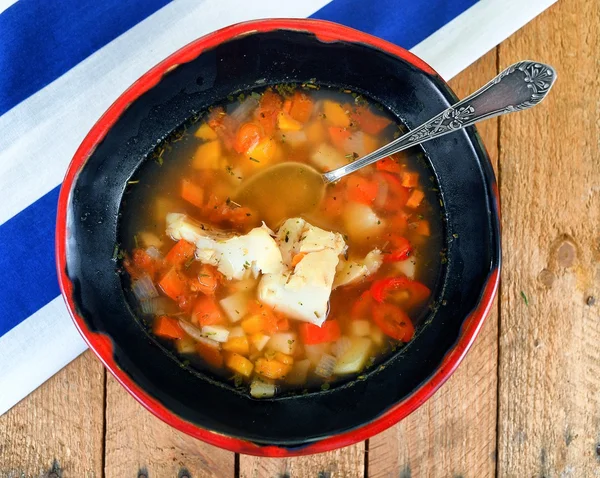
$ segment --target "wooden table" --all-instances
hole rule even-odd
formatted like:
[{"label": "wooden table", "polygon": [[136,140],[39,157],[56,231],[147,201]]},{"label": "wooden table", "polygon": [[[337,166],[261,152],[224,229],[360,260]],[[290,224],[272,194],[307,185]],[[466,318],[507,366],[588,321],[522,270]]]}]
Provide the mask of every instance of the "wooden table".
[{"label": "wooden table", "polygon": [[141,408],[88,351],[0,418],[0,476],[141,478],[184,477],[453,477],[600,477],[600,79],[600,0],[562,0],[450,82],[458,96],[468,94],[508,65],[523,59],[538,59],[556,67],[559,80],[546,102],[533,110],[486,122],[479,130],[495,165],[501,194],[504,262],[498,301],[469,354],[452,378],[422,407],[398,425],[369,440],[341,450],[305,458],[268,459],[240,456],[206,445],[172,429]]}]

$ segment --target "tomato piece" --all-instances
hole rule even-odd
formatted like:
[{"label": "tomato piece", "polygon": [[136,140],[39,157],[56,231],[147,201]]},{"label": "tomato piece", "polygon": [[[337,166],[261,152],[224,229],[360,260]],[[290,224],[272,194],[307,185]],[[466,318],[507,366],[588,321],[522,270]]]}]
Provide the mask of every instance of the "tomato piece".
[{"label": "tomato piece", "polygon": [[217,135],[227,149],[232,149],[233,147],[237,125],[236,121],[226,114],[222,107],[217,107],[212,110],[208,119],[208,125]]},{"label": "tomato piece", "polygon": [[259,125],[250,122],[242,125],[239,129],[236,136],[234,144],[234,149],[239,153],[245,154],[252,150],[261,140],[261,129]]},{"label": "tomato piece", "polygon": [[352,120],[359,125],[360,129],[371,135],[377,135],[393,122],[391,120],[383,116],[378,115],[372,112],[368,106],[358,106],[351,114]]},{"label": "tomato piece", "polygon": [[190,282],[190,289],[194,292],[201,292],[206,295],[214,295],[220,279],[220,274],[214,266],[203,264],[200,268],[199,272],[196,278],[192,279]]},{"label": "tomato piece", "polygon": [[336,340],[341,336],[341,332],[339,324],[336,320],[328,320],[323,323],[321,327],[308,323],[304,323],[299,326],[299,332],[303,342],[306,345],[316,345],[316,344],[332,342]]},{"label": "tomato piece", "polygon": [[125,264],[132,277],[137,277],[144,273],[148,274],[153,281],[156,274],[162,265],[159,261],[151,257],[144,249],[136,248],[133,252],[131,261],[127,261]]},{"label": "tomato piece", "polygon": [[270,90],[268,90],[263,93],[259,105],[255,111],[255,118],[262,128],[265,134],[268,136],[272,135],[276,129],[277,117],[283,106],[283,101],[280,95]]},{"label": "tomato piece", "polygon": [[400,208],[405,206],[409,198],[410,193],[409,189],[403,187],[399,178],[393,174],[385,172],[379,172],[378,175],[385,180],[388,186],[388,196],[383,208],[387,211],[396,211]]},{"label": "tomato piece", "polygon": [[177,267],[172,267],[161,279],[158,284],[160,288],[167,296],[176,301],[178,301],[180,296],[184,296],[188,292],[187,281],[183,274],[179,271]]},{"label": "tomato piece", "polygon": [[425,301],[430,296],[431,292],[429,288],[420,282],[404,277],[393,277],[374,281],[370,289],[373,299],[380,303],[384,302],[388,293],[397,290],[404,290],[408,292],[410,296],[409,303],[409,307]]},{"label": "tomato piece", "polygon": [[341,151],[345,151],[346,141],[351,137],[351,132],[347,128],[334,126],[330,126],[328,129],[332,144]]},{"label": "tomato piece", "polygon": [[291,117],[298,121],[302,123],[306,123],[310,118],[312,113],[313,107],[313,101],[309,96],[302,92],[296,91],[292,99],[289,113]]},{"label": "tomato piece", "polygon": [[393,247],[390,253],[384,254],[383,259],[384,262],[397,262],[406,260],[412,252],[412,247],[409,241],[405,238],[401,236],[395,236],[389,237]]},{"label": "tomato piece", "polygon": [[394,160],[392,156],[385,158],[376,162],[376,169],[379,171],[383,171],[388,172],[394,174],[402,174],[402,168],[400,164]]},{"label": "tomato piece", "polygon": [[366,319],[370,317],[371,306],[373,302],[373,298],[370,290],[365,290],[360,296],[353,305],[350,312],[351,318],[355,320]]},{"label": "tomato piece", "polygon": [[180,325],[178,320],[167,316],[159,316],[155,321],[153,330],[155,335],[165,338],[176,339],[180,339],[185,336],[184,332]]},{"label": "tomato piece", "polygon": [[393,304],[385,303],[375,303],[372,308],[373,320],[385,334],[394,339],[399,341],[406,342],[410,341],[414,335],[414,327],[408,315],[401,309]]}]

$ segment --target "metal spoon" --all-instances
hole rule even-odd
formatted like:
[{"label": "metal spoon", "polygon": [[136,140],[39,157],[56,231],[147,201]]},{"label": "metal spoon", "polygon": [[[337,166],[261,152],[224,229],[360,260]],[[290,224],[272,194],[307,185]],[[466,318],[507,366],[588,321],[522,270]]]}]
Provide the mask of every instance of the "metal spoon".
[{"label": "metal spoon", "polygon": [[[308,164],[297,162],[284,162],[258,173],[242,184],[236,196],[237,201],[258,211],[270,225],[275,225],[282,219],[296,216],[314,209],[320,202],[324,194],[326,185],[390,155],[427,141],[461,129],[486,119],[505,114],[530,108],[542,101],[550,90],[556,79],[556,73],[553,68],[545,64],[532,61],[522,61],[507,68],[479,90],[392,142],[342,167],[322,174]],[[266,190],[270,191],[267,196],[262,193]]]}]

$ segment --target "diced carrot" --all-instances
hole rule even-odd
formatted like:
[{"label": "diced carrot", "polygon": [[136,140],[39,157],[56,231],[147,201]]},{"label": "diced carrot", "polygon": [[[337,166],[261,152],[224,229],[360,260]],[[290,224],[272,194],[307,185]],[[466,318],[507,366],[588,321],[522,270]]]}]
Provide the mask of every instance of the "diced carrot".
[{"label": "diced carrot", "polygon": [[199,208],[203,207],[204,193],[202,188],[193,183],[187,179],[183,179],[181,185],[181,197],[188,202],[195,206],[199,207]]},{"label": "diced carrot", "polygon": [[218,137],[214,130],[206,123],[203,123],[196,131],[194,134],[195,137],[201,139],[205,141],[209,141],[216,140]]},{"label": "diced carrot", "polygon": [[388,196],[383,208],[388,211],[397,211],[405,205],[408,199],[410,194],[408,189],[402,186],[400,179],[396,175],[385,172],[380,172],[376,174],[388,184]]},{"label": "diced carrot", "polygon": [[334,319],[335,320],[328,320],[323,323],[321,327],[308,323],[303,323],[298,327],[300,335],[304,344],[307,345],[314,345],[322,343],[332,342],[338,339],[342,335],[338,321]]},{"label": "diced carrot", "polygon": [[252,362],[243,356],[236,353],[233,353],[228,355],[225,362],[226,366],[235,372],[245,377],[249,377],[252,373],[254,366]]},{"label": "diced carrot", "polygon": [[289,113],[294,119],[302,123],[306,123],[310,118],[312,114],[313,106],[313,101],[309,96],[302,92],[296,91],[293,97],[292,96],[291,107]]},{"label": "diced carrot", "polygon": [[294,361],[293,357],[280,352],[276,352],[274,356],[274,359],[284,364],[289,365],[293,365]]},{"label": "diced carrot", "polygon": [[198,275],[194,280],[190,281],[190,289],[194,292],[201,292],[206,295],[214,295],[220,279],[220,274],[215,267],[204,263],[200,268]]},{"label": "diced carrot", "polygon": [[376,162],[376,168],[380,171],[384,171],[395,174],[402,174],[402,166],[390,156],[381,160]]},{"label": "diced carrot", "polygon": [[185,295],[187,292],[187,281],[179,269],[174,266],[162,277],[158,284],[160,288],[167,296],[176,301],[178,300],[178,297]]},{"label": "diced carrot", "polygon": [[372,135],[378,135],[384,129],[392,123],[392,121],[380,115],[375,114],[366,106],[358,106],[351,114],[352,120],[357,123],[362,131]]},{"label": "diced carrot", "polygon": [[406,216],[400,211],[392,217],[387,219],[387,223],[389,230],[393,233],[402,235],[406,230],[408,226],[408,222]]},{"label": "diced carrot", "polygon": [[220,140],[214,140],[202,144],[197,148],[191,165],[196,169],[221,169],[222,165],[221,144]]},{"label": "diced carrot", "polygon": [[294,255],[291,262],[291,266],[294,267],[299,263],[301,262],[301,260],[305,257],[306,253],[299,253],[295,255]]},{"label": "diced carrot", "polygon": [[424,194],[423,191],[414,189],[411,193],[406,203],[406,207],[413,208],[411,209],[416,209],[420,204],[424,198]]},{"label": "diced carrot", "polygon": [[242,336],[240,337],[229,337],[226,343],[223,344],[222,348],[227,351],[236,353],[242,355],[249,355],[249,342],[247,336]]},{"label": "diced carrot", "polygon": [[159,316],[155,321],[153,330],[154,334],[160,337],[174,339],[179,339],[184,338],[185,334],[183,330],[179,324],[179,320],[166,316]]},{"label": "diced carrot", "polygon": [[430,225],[428,221],[426,220],[419,220],[414,230],[417,234],[424,236],[430,236]]},{"label": "diced carrot", "polygon": [[246,333],[251,335],[260,332],[264,330],[265,326],[265,318],[259,314],[255,314],[241,321],[241,326]]},{"label": "diced carrot", "polygon": [[284,101],[282,109],[285,113],[289,114],[292,106],[292,100],[288,98]]},{"label": "diced carrot", "polygon": [[260,142],[262,135],[261,129],[259,125],[252,122],[242,124],[237,132],[234,144],[234,148],[238,153],[245,154],[252,150]]},{"label": "diced carrot", "polygon": [[186,263],[189,259],[193,257],[196,249],[195,245],[182,239],[175,244],[167,254],[165,258],[166,263],[172,266],[181,266]]},{"label": "diced carrot", "polygon": [[345,152],[346,141],[350,138],[351,134],[349,130],[344,127],[330,126],[328,129],[329,134],[332,144],[341,151]]},{"label": "diced carrot", "polygon": [[301,130],[303,126],[301,122],[298,121],[293,118],[286,112],[283,111],[278,114],[277,120],[278,128],[283,131],[297,131]]},{"label": "diced carrot", "polygon": [[267,378],[274,379],[280,379],[284,377],[288,373],[292,366],[280,362],[277,360],[271,360],[264,358],[259,358],[255,363],[255,371],[260,375]]},{"label": "diced carrot", "polygon": [[246,207],[240,207],[231,201],[222,201],[215,196],[210,196],[204,208],[203,212],[206,220],[219,225],[223,225],[225,224],[234,228],[242,228],[252,221],[252,211]]},{"label": "diced carrot", "polygon": [[407,188],[413,188],[417,186],[418,186],[419,174],[414,172],[403,172],[402,175],[402,179],[401,181],[403,186]]},{"label": "diced carrot", "polygon": [[192,313],[192,322],[201,326],[218,324],[223,322],[223,315],[216,301],[212,297],[204,296],[200,296],[196,301]]},{"label": "diced carrot", "polygon": [[344,193],[338,185],[332,187],[328,187],[325,197],[322,202],[321,208],[325,214],[331,217],[338,217],[342,213],[344,198]]},{"label": "diced carrot", "polygon": [[325,118],[331,125],[346,128],[350,126],[350,119],[346,112],[345,108],[341,104],[329,100],[323,101],[323,111]]},{"label": "diced carrot", "polygon": [[280,323],[280,319],[273,311],[270,307],[264,305],[257,301],[252,301],[249,303],[248,310],[249,314],[257,316],[262,317],[263,321],[263,329],[266,333],[271,334],[280,331],[280,325],[285,325],[284,322]]},{"label": "diced carrot", "polygon": [[208,341],[198,341],[196,344],[196,350],[200,356],[204,359],[204,361],[213,366],[218,368],[223,366],[223,357],[219,347],[218,343],[213,344]]},{"label": "diced carrot", "polygon": [[378,186],[377,182],[358,175],[354,175],[349,177],[346,184],[346,192],[348,200],[365,204],[372,204],[377,196],[378,190]]},{"label": "diced carrot", "polygon": [[284,332],[284,331],[288,331],[290,328],[290,323],[288,318],[286,317],[277,317],[276,326],[277,324],[277,331]]}]

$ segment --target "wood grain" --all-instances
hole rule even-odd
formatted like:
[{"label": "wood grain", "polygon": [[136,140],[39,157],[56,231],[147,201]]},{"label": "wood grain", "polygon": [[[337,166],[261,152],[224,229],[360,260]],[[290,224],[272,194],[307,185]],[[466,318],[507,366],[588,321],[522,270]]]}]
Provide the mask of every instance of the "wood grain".
[{"label": "wood grain", "polygon": [[520,59],[533,58],[554,65],[559,79],[547,100],[533,110],[501,118],[501,195],[503,200],[504,262],[502,286],[499,368],[499,452],[498,475],[504,477],[600,477],[600,238],[600,1],[562,0],[502,45],[499,51],[500,66],[504,67]]},{"label": "wood grain", "polygon": [[260,458],[240,455],[240,478],[301,478],[305,477],[326,478],[364,478],[364,443],[361,442],[352,446],[326,453],[304,457],[278,459]]},{"label": "wood grain", "polygon": [[[373,478],[386,477],[452,477],[457,476],[481,478],[493,476],[495,472],[495,463],[497,384],[497,313],[495,305],[472,349],[453,376],[428,402],[396,426],[371,439],[369,443],[368,464],[369,476]],[[477,89],[497,74],[496,53],[494,49],[451,81],[450,85],[459,97],[464,97]],[[497,119],[484,122],[478,129],[494,165],[497,159]]]},{"label": "wood grain", "polygon": [[149,478],[181,478],[185,477],[194,478],[210,477],[225,478],[234,477],[234,454],[206,444],[178,431],[156,418],[145,409],[109,374],[107,378],[107,402],[105,456],[105,478],[116,478],[145,476]]},{"label": "wood grain", "polygon": [[89,350],[58,373],[0,418],[0,478],[17,478],[47,476],[67,478],[98,478],[102,477],[104,368]]}]

